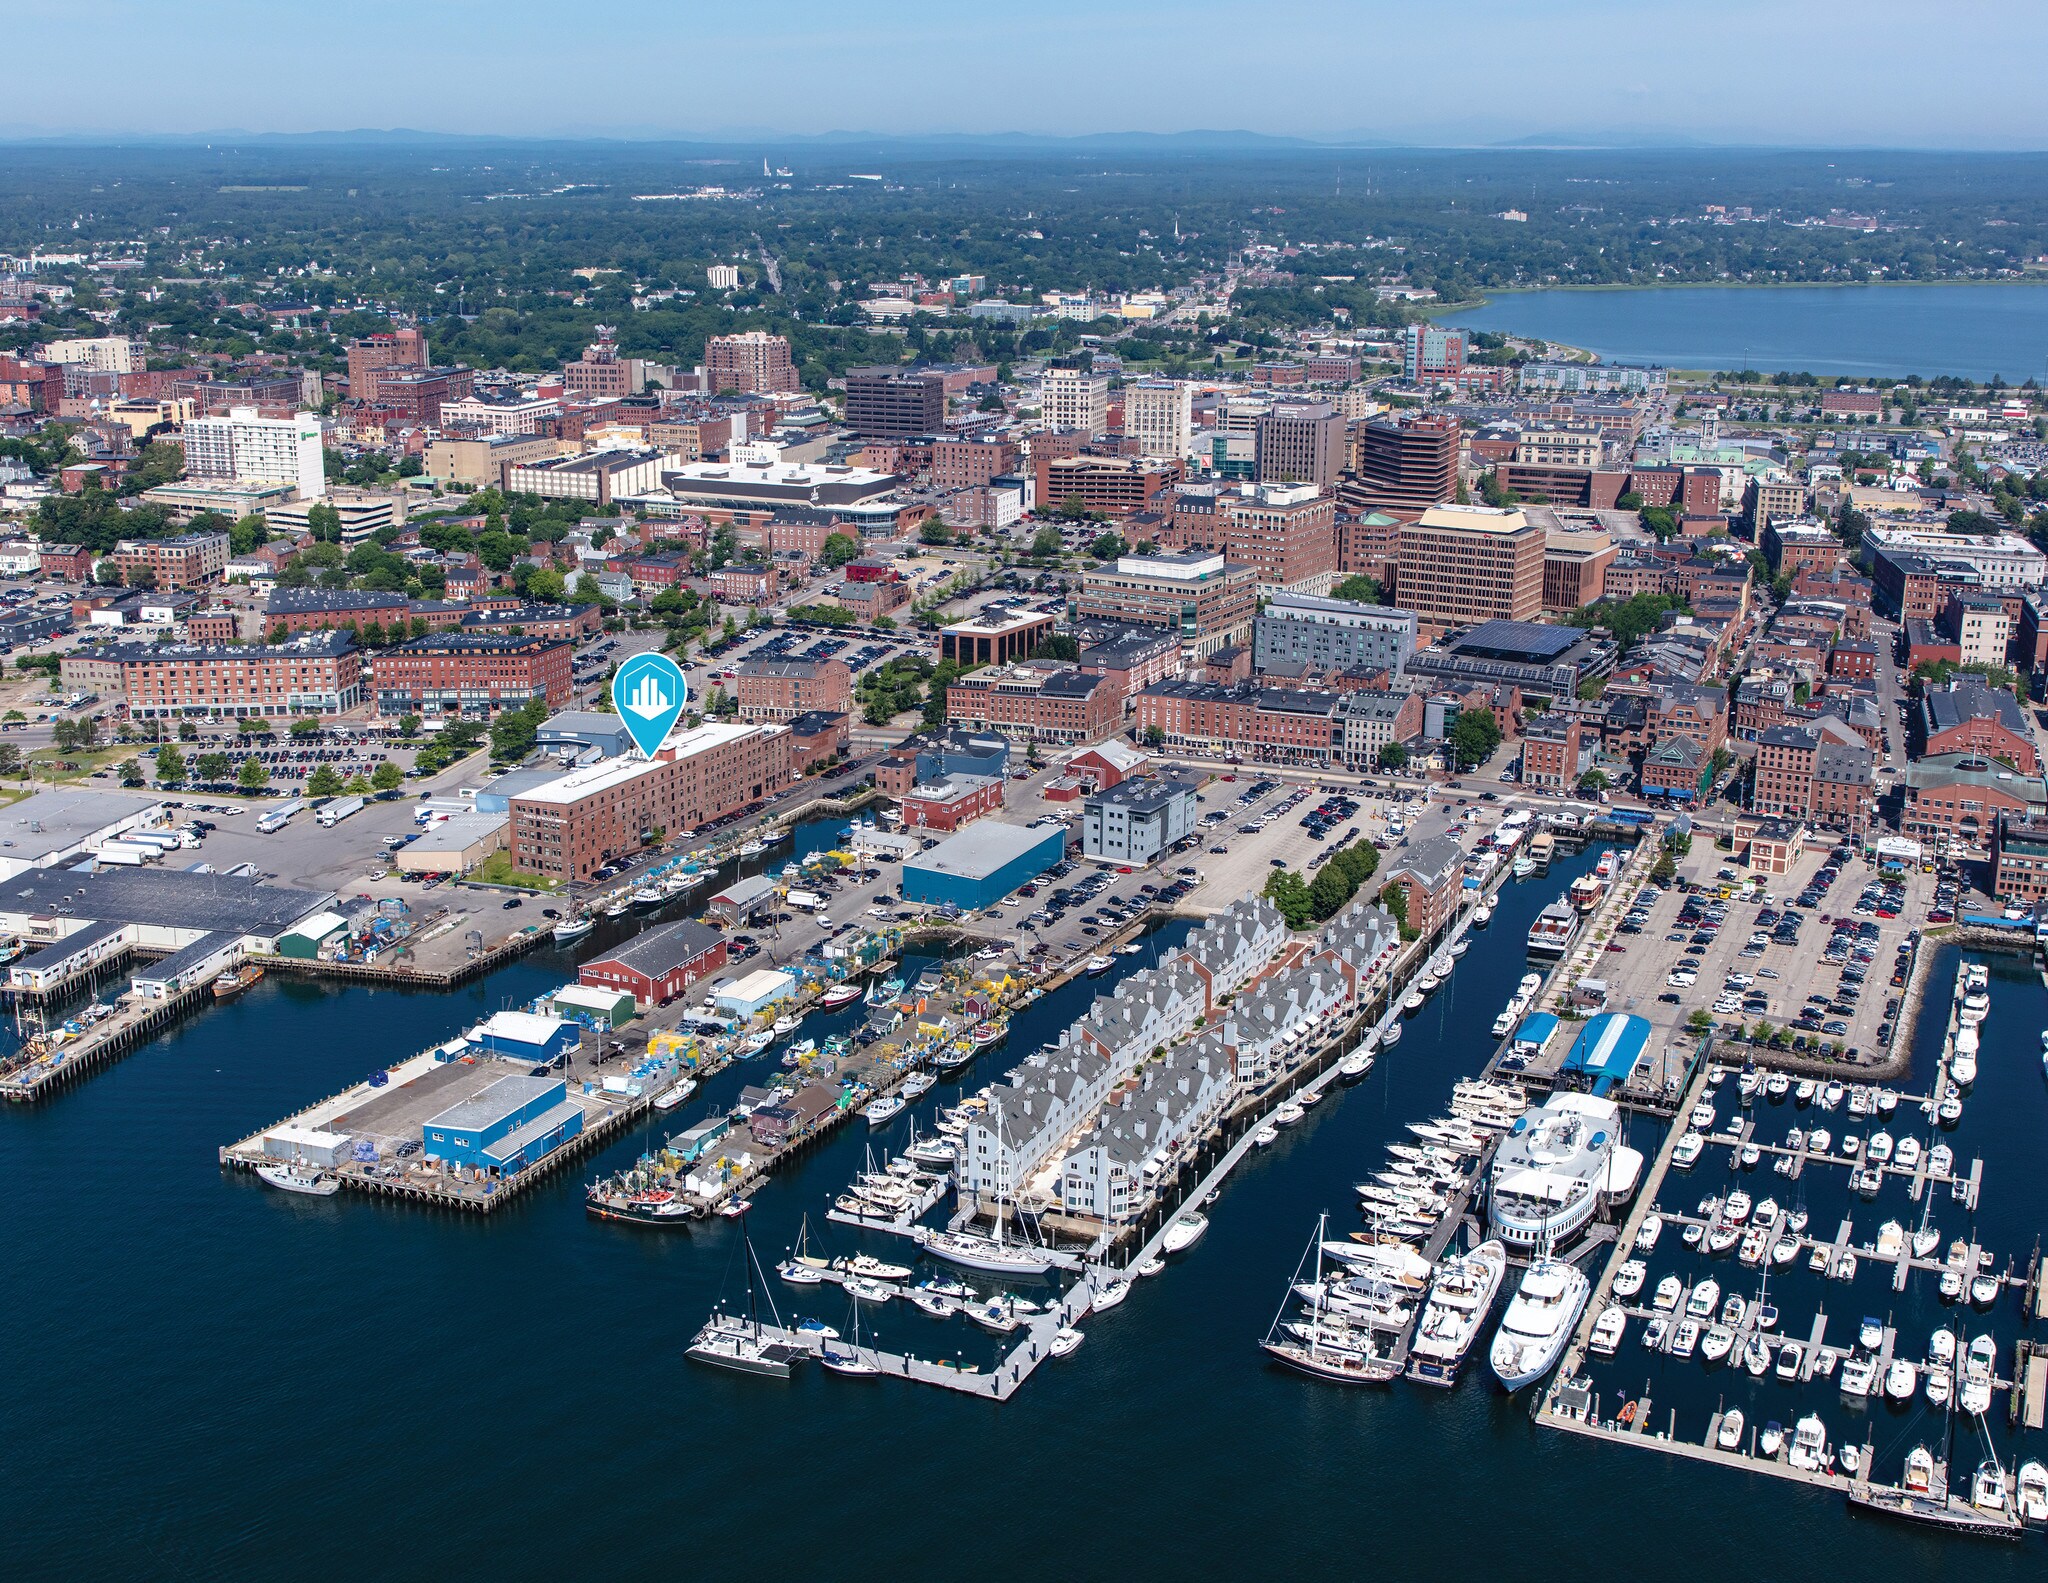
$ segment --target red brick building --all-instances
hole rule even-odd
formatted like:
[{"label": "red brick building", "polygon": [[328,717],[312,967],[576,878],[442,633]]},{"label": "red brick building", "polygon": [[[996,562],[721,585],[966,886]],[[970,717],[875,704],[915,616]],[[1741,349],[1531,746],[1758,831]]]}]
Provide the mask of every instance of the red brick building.
[{"label": "red brick building", "polygon": [[1877,647],[1872,641],[1851,639],[1836,643],[1830,652],[1828,660],[1829,678],[1860,680],[1876,680]]},{"label": "red brick building", "polygon": [[406,714],[490,716],[541,697],[551,709],[566,706],[572,693],[572,646],[561,639],[444,633],[425,636],[379,652],[373,662],[377,712],[389,718]]},{"label": "red brick building", "polygon": [[1086,673],[1073,666],[1049,662],[1028,662],[1004,668],[979,670],[956,680],[947,686],[947,720],[963,725],[988,727],[1020,739],[1044,744],[1074,745],[1098,741],[1114,732],[1122,722],[1122,700],[1109,678]]},{"label": "red brick building", "polygon": [[748,604],[762,604],[773,598],[777,585],[776,572],[770,567],[758,564],[735,564],[713,570],[708,576],[707,581],[713,594],[723,603]]},{"label": "red brick building", "polygon": [[512,798],[509,854],[515,867],[566,882],[583,882],[611,857],[640,851],[656,831],[672,837],[744,811],[790,783],[789,732],[779,726],[707,723],[672,739],[655,760],[613,759],[571,773]]},{"label": "red brick building", "polygon": [[1042,509],[1055,510],[1076,499],[1084,509],[1119,519],[1150,508],[1153,498],[1178,480],[1178,467],[1135,458],[1088,456],[1055,457],[1040,455],[1035,458],[1037,501]]},{"label": "red brick building", "polygon": [[225,533],[198,533],[160,539],[120,540],[110,557],[121,570],[123,582],[131,587],[148,586],[160,591],[194,587],[221,576],[229,555],[229,536]]},{"label": "red brick building", "polygon": [[836,659],[817,661],[774,659],[748,659],[738,667],[733,689],[742,722],[785,721],[816,711],[846,713],[852,706],[852,676],[844,662]]},{"label": "red brick building", "polygon": [[1234,756],[1258,762],[1326,766],[1341,755],[1343,727],[1337,717],[1338,693],[1314,689],[1233,689],[1196,681],[1167,681],[1148,687],[1137,695],[1134,725],[1142,736],[1155,728],[1163,734],[1165,746],[1215,756]]},{"label": "red brick building", "polygon": [[789,731],[790,768],[797,773],[806,772],[845,753],[850,743],[850,714],[819,711],[800,715],[785,722]]},{"label": "red brick building", "polygon": [[1581,723],[1577,717],[1554,714],[1537,715],[1524,722],[1522,742],[1522,784],[1531,788],[1565,790],[1577,785],[1586,746]]},{"label": "red brick building", "polygon": [[1873,760],[1869,746],[1838,722],[1824,721],[1813,727],[1780,724],[1758,736],[1751,811],[1812,820],[1859,834],[1875,812]]},{"label": "red brick building", "polygon": [[123,647],[108,657],[119,664],[130,717],[140,719],[199,714],[238,718],[286,718],[343,713],[363,702],[364,680],[361,657],[345,633],[308,634],[281,644],[214,646],[176,644]]},{"label": "red brick building", "polygon": [[1899,827],[1904,835],[1943,849],[1981,850],[1991,838],[2000,820],[2009,816],[2026,818],[2048,814],[2048,792],[2039,778],[2016,775],[2001,764],[1975,754],[1948,754],[1924,759],[1907,766]]},{"label": "red brick building", "polygon": [[2041,761],[2025,718],[2013,694],[1972,679],[1955,678],[1944,685],[1926,688],[1921,700],[1921,753],[1927,756],[1974,752],[2004,762],[2029,775],[2041,773]]},{"label": "red brick building", "polygon": [[953,775],[938,783],[915,785],[900,798],[903,827],[951,831],[1004,806],[1005,781],[1000,777]]},{"label": "red brick building", "polygon": [[90,550],[78,545],[55,543],[40,544],[38,555],[40,571],[46,577],[58,580],[83,583],[89,581],[93,574],[93,555]]}]

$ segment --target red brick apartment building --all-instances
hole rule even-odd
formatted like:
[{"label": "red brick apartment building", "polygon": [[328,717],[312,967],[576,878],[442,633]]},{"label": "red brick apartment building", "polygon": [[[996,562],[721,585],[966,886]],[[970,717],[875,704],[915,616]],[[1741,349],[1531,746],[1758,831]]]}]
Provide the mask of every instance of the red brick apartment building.
[{"label": "red brick apartment building", "polygon": [[224,533],[212,534],[188,534],[170,538],[119,541],[110,557],[121,570],[123,582],[131,586],[153,586],[158,592],[192,587],[221,576],[229,556],[229,536]]},{"label": "red brick apartment building", "polygon": [[1584,744],[1581,723],[1576,716],[1547,714],[1533,717],[1525,722],[1522,740],[1522,783],[1528,787],[1558,790],[1568,789],[1577,783]]},{"label": "red brick apartment building", "polygon": [[739,708],[739,717],[743,722],[786,721],[811,711],[846,712],[851,708],[852,674],[844,662],[834,659],[819,661],[771,659],[751,659],[738,668],[733,689]]},{"label": "red brick apartment building", "polygon": [[1231,688],[1195,681],[1165,681],[1146,688],[1136,696],[1135,726],[1141,734],[1155,727],[1164,734],[1165,746],[1210,754],[1235,755],[1260,762],[1325,766],[1340,754],[1343,727],[1336,714],[1339,694],[1315,689]]},{"label": "red brick apartment building", "polygon": [[979,671],[955,680],[947,687],[947,719],[955,724],[993,728],[1013,737],[1044,744],[1076,745],[1100,740],[1114,732],[1122,721],[1122,701],[1113,683],[1106,677],[1084,673],[1071,665],[1037,662]]},{"label": "red brick apartment building", "polygon": [[569,883],[585,881],[611,857],[639,850],[658,832],[671,838],[742,811],[790,783],[789,732],[779,726],[706,723],[672,740],[654,760],[613,759],[576,771],[512,798],[509,854],[514,867]]},{"label": "red brick apartment building", "polygon": [[1261,485],[1222,498],[1218,505],[1219,545],[1229,562],[1253,566],[1258,584],[1321,593],[1334,583],[1337,564],[1334,499],[1310,485]]},{"label": "red brick apartment building", "polygon": [[1828,723],[1818,727],[1779,725],[1758,736],[1751,811],[1808,819],[1859,834],[1874,814],[1874,779],[1872,751],[1860,738],[1840,739]]},{"label": "red brick apartment building", "polygon": [[379,714],[390,717],[413,713],[428,715],[494,715],[504,709],[521,707],[537,696],[545,699],[550,709],[567,705],[572,691],[572,646],[561,639],[444,633],[425,636],[377,653],[374,663],[374,684]]},{"label": "red brick apartment building", "polygon": [[278,644],[214,646],[173,644],[124,647],[114,652],[131,718],[150,718],[200,714],[240,718],[271,718],[342,713],[357,706],[364,696],[361,657],[346,634],[321,632]]}]

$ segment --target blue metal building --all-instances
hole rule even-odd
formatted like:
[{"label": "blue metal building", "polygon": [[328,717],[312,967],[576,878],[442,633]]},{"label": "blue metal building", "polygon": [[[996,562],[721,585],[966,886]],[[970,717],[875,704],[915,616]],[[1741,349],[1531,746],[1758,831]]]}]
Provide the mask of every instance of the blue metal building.
[{"label": "blue metal building", "polygon": [[1061,861],[1065,853],[1065,828],[1032,830],[984,818],[932,849],[904,860],[902,897],[907,901],[941,906],[951,904],[966,912],[986,908]]},{"label": "blue metal building", "polygon": [[532,1165],[581,1132],[584,1119],[583,1107],[568,1099],[564,1080],[508,1075],[497,1079],[472,1096],[422,1124],[422,1143],[427,1153],[452,1163],[509,1174]]},{"label": "blue metal building", "polygon": [[580,1046],[581,1032],[576,1024],[561,1018],[514,1011],[495,1013],[474,1031],[472,1038],[485,1051],[512,1060],[522,1060],[543,1066],[572,1053]]}]

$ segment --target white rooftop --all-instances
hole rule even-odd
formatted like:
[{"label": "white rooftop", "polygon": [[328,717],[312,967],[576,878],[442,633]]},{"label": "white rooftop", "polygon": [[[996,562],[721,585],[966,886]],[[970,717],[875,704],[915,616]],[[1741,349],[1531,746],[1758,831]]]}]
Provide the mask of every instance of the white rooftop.
[{"label": "white rooftop", "polygon": [[[515,801],[568,805],[655,771],[663,761],[624,756],[579,769],[516,794]],[[760,733],[776,732],[787,728],[774,725],[709,722],[671,736],[661,751],[668,760],[681,759]]]}]

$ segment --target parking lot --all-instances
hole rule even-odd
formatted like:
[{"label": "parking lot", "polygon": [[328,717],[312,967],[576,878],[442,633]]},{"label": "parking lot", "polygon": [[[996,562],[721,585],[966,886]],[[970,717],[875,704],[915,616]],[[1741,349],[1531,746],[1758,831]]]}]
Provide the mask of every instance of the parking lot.
[{"label": "parking lot", "polygon": [[1905,993],[1906,945],[1924,919],[1934,881],[1917,873],[1889,882],[1845,847],[1810,847],[1787,875],[1753,876],[1703,841],[1679,865],[1678,883],[1666,888],[1646,887],[1602,956],[1612,1006],[1643,1016],[1667,1036],[1703,1013],[1722,1029],[1769,1027],[1774,1050],[1810,1057],[1839,1047],[1867,1061],[1884,1058]]}]

